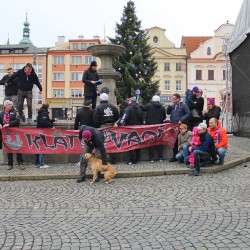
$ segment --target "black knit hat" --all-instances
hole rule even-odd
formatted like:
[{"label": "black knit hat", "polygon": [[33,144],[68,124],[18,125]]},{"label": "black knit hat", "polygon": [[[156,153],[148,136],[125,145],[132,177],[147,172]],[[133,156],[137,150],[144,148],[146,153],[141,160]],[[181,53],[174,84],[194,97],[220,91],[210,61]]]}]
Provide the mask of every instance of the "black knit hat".
[{"label": "black knit hat", "polygon": [[88,105],[92,104],[92,101],[87,99],[88,100],[84,100],[83,105],[86,106],[90,106]]},{"label": "black knit hat", "polygon": [[90,67],[95,66],[97,66],[97,62],[96,61],[92,61],[90,65]]}]

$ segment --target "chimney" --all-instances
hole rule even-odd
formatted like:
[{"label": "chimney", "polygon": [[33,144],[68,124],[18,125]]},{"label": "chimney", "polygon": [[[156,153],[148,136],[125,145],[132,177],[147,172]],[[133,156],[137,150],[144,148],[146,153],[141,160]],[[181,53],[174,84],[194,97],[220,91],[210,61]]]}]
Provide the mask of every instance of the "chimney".
[{"label": "chimney", "polygon": [[78,39],[80,40],[84,40],[84,36],[83,35],[79,35]]},{"label": "chimney", "polygon": [[65,37],[63,34],[62,36],[58,36],[58,41],[54,44],[57,46],[61,44],[65,43]]}]

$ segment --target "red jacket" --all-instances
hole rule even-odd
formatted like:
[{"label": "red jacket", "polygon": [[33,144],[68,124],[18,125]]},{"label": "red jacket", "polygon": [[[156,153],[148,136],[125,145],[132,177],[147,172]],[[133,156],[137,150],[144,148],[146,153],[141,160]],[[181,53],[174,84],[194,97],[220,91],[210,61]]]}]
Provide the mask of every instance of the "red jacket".
[{"label": "red jacket", "polygon": [[228,147],[228,137],[225,129],[221,126],[221,122],[219,120],[218,122],[218,126],[215,128],[209,128],[208,131],[214,140],[216,148],[217,149],[221,148],[223,147],[227,149]]}]

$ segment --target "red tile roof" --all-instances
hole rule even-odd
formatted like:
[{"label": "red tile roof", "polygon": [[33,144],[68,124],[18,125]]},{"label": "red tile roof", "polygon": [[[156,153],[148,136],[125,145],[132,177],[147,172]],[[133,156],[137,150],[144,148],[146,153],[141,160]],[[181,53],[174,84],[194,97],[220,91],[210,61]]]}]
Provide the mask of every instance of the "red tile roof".
[{"label": "red tile roof", "polygon": [[187,53],[189,55],[195,50],[198,48],[200,43],[203,42],[204,42],[209,39],[213,37],[209,36],[204,36],[200,37],[194,36],[195,37],[187,36],[183,36],[182,39],[181,43],[181,47],[186,47]]}]

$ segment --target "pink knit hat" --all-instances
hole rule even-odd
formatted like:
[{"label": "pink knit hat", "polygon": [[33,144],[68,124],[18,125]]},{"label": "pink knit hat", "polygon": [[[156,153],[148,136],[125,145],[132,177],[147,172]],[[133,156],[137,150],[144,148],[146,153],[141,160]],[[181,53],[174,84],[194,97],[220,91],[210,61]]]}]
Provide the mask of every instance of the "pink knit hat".
[{"label": "pink knit hat", "polygon": [[89,130],[84,130],[82,133],[82,139],[87,140],[91,139],[92,135],[91,131]]},{"label": "pink knit hat", "polygon": [[208,98],[207,100],[207,104],[210,105],[215,105],[215,100],[212,98]]}]

